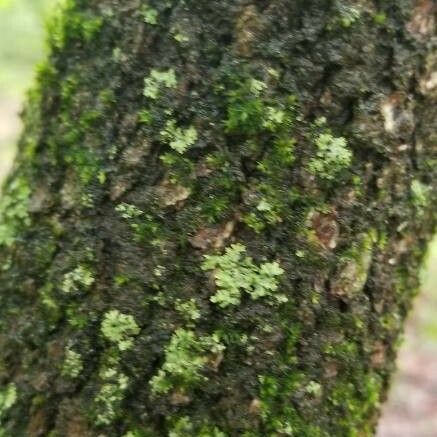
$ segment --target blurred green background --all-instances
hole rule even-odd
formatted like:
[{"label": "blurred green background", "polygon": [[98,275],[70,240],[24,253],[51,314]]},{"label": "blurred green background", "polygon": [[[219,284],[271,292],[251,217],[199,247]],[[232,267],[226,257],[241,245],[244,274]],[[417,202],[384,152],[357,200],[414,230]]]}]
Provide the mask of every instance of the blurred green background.
[{"label": "blurred green background", "polygon": [[16,115],[19,110],[25,89],[30,85],[35,64],[44,56],[44,29],[43,22],[50,7],[54,4],[54,0],[0,0],[0,131],[0,181],[9,168],[13,157],[15,140],[20,126]]},{"label": "blurred green background", "polygon": [[[406,338],[399,357],[399,370],[394,380],[389,401],[385,407],[377,437],[437,437],[437,239],[432,246],[428,262],[423,273],[423,292],[417,300],[406,331]],[[14,153],[14,147],[20,128],[19,113],[25,91],[31,84],[35,64],[44,57],[44,20],[57,0],[0,0],[0,183],[10,168]]]}]

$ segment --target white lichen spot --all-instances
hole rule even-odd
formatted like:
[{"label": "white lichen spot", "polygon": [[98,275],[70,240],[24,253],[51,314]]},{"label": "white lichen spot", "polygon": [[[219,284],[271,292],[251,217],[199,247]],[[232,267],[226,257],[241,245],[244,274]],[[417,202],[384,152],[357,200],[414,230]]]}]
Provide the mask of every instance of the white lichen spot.
[{"label": "white lichen spot", "polygon": [[384,120],[384,125],[385,131],[393,135],[407,136],[412,133],[414,126],[414,115],[408,101],[407,96],[400,93],[393,93],[384,100],[381,104],[380,110]]},{"label": "white lichen spot", "polygon": [[422,93],[426,95],[437,89],[437,71],[432,71],[429,75],[422,79],[420,83]]},{"label": "white lichen spot", "polygon": [[394,106],[393,102],[390,100],[386,100],[381,106],[381,112],[384,118],[384,127],[386,131],[390,133],[394,132],[395,128]]}]

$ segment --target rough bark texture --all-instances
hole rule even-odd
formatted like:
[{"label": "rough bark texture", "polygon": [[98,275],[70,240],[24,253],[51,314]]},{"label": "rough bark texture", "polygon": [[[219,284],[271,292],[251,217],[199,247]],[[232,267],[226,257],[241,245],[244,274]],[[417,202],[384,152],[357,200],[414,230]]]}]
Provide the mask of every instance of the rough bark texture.
[{"label": "rough bark texture", "polygon": [[368,436],[374,433],[380,405],[388,386],[405,317],[418,286],[418,269],[435,226],[436,176],[436,73],[435,4],[432,0],[343,1],[303,0],[68,0],[49,26],[50,56],[40,70],[24,114],[25,127],[16,164],[0,202],[0,435],[9,436]]}]

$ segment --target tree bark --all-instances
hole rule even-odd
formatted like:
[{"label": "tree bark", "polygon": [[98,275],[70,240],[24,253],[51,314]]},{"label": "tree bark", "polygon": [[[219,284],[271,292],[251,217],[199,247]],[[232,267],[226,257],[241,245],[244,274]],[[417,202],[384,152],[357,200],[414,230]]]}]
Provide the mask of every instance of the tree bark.
[{"label": "tree bark", "polygon": [[49,25],[50,55],[40,68],[24,114],[25,125],[14,170],[6,183],[0,205],[0,436],[366,436],[374,434],[381,403],[387,391],[404,322],[418,286],[418,271],[436,223],[436,70],[435,3],[431,0],[344,1],[312,0],[167,0],[66,0]]}]

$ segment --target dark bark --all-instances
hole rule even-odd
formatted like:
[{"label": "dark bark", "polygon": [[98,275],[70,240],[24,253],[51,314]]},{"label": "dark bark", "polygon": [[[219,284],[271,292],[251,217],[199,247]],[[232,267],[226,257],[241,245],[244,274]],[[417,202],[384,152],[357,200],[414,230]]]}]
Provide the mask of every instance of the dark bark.
[{"label": "dark bark", "polygon": [[49,28],[51,53],[41,69],[24,114],[25,126],[14,170],[7,182],[0,205],[0,385],[0,435],[11,436],[368,436],[374,432],[381,403],[385,398],[405,317],[418,287],[418,269],[435,226],[436,176],[436,74],[435,3],[431,0],[344,1],[310,0],[235,1],[177,0],[67,0],[65,10],[58,13]]}]

